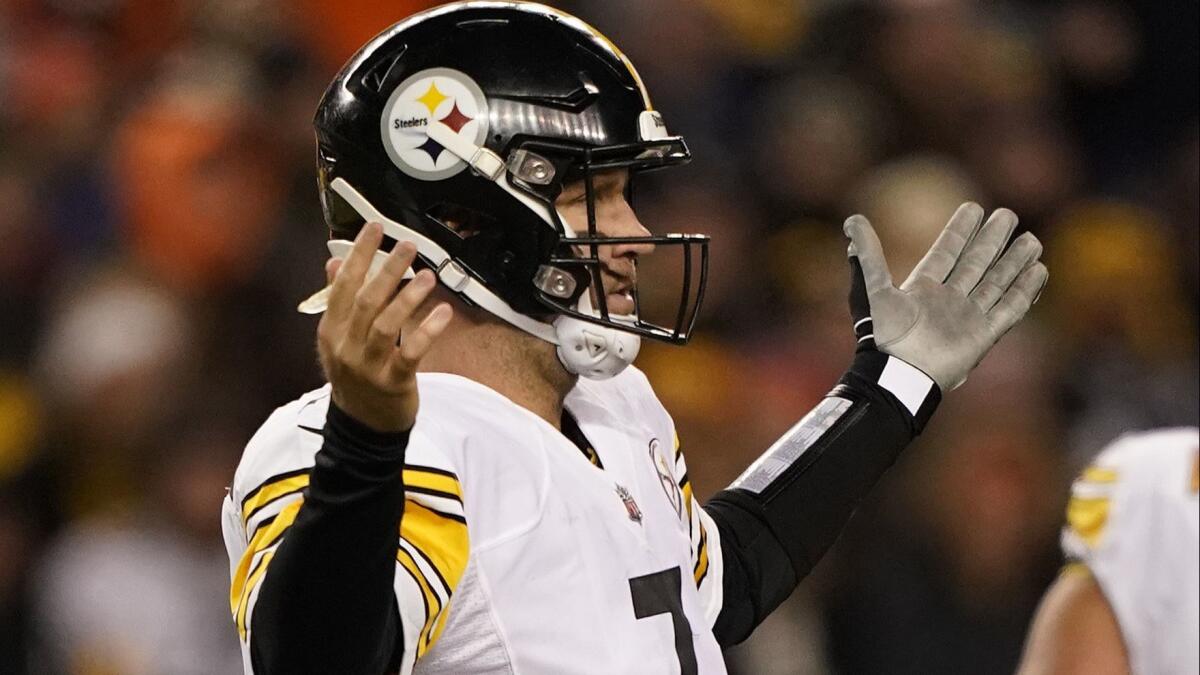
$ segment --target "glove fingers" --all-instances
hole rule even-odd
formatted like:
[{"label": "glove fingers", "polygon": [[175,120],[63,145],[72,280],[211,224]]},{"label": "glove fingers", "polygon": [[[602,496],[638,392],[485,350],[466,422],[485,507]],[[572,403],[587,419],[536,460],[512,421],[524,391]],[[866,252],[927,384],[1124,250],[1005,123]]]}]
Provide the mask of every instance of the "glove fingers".
[{"label": "glove fingers", "polygon": [[878,237],[868,220],[863,215],[854,215],[845,221],[844,232],[851,240],[847,255],[852,258],[857,257],[868,294],[893,286],[892,278]]},{"label": "glove fingers", "polygon": [[993,330],[994,339],[998,339],[1002,336],[1023,317],[1040,294],[1048,279],[1048,271],[1044,264],[1039,261],[1028,266],[1020,273],[987,315],[988,321]]},{"label": "glove fingers", "polygon": [[926,254],[913,270],[903,286],[908,287],[920,277],[925,277],[939,283],[943,283],[954,267],[959,257],[977,231],[984,215],[983,209],[977,204],[970,202],[961,205],[949,221],[947,225]]},{"label": "glove fingers", "polygon": [[1011,211],[1003,208],[995,210],[960,257],[946,283],[964,294],[968,293],[978,285],[988,270],[1000,256],[1017,225],[1017,215]]},{"label": "glove fingers", "polygon": [[969,296],[974,303],[986,314],[1012,284],[1020,272],[1028,267],[1039,258],[1042,252],[1042,244],[1032,233],[1026,232],[1016,239],[996,264],[991,267]]}]

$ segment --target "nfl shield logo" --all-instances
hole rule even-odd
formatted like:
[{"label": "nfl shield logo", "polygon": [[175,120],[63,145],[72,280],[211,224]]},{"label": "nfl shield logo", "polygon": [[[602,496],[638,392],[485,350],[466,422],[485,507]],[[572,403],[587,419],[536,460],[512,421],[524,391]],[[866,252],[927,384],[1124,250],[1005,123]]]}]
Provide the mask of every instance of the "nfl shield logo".
[{"label": "nfl shield logo", "polygon": [[625,507],[630,520],[640,524],[642,520],[642,513],[631,493],[624,487],[616,483],[615,488],[618,495],[621,499]]}]

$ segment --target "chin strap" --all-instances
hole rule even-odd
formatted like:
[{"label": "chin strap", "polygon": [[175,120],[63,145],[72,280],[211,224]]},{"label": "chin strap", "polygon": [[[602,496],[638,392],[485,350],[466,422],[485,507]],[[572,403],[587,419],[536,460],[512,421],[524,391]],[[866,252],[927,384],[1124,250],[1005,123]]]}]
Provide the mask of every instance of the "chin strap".
[{"label": "chin strap", "polygon": [[484,147],[478,145],[461,136],[440,121],[435,121],[427,125],[427,134],[429,138],[441,145],[452,154],[468,164],[475,173],[495,183],[503,174],[505,170],[505,162],[498,154]]},{"label": "chin strap", "polygon": [[[640,350],[641,339],[638,335],[599,325],[568,316],[559,316],[554,323],[559,339],[557,352],[561,363],[570,372],[598,380],[608,379],[618,374],[635,360]],[[590,293],[584,292],[578,303],[578,311],[590,313],[594,311],[591,305]]]},{"label": "chin strap", "polygon": [[450,290],[466,297],[486,311],[501,318],[524,331],[554,344],[559,344],[554,326],[539,321],[515,311],[504,301],[472,276],[441,247],[430,239],[410,228],[402,225],[379,212],[366,198],[342,178],[336,178],[329,186],[349,204],[366,222],[378,222],[382,227],[384,234],[398,242],[406,241],[414,244],[420,256],[435,272],[440,282]]},{"label": "chin strap", "polygon": [[[326,310],[332,286],[328,285],[300,303],[297,308],[300,313],[312,315],[319,314]],[[327,247],[332,257],[342,259],[348,256],[353,246],[353,242],[346,240],[337,239],[327,241]],[[387,252],[377,249],[366,273],[368,279],[374,277],[379,271],[387,257]],[[410,280],[416,276],[410,268],[403,274],[403,280]]]}]

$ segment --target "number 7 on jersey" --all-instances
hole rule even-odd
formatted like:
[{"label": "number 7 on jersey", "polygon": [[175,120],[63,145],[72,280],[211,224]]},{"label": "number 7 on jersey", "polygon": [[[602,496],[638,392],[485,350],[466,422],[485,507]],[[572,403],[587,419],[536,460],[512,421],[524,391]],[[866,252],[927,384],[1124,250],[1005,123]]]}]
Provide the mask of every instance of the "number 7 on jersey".
[{"label": "number 7 on jersey", "polygon": [[675,650],[679,661],[681,675],[696,675],[698,671],[695,649],[692,639],[692,630],[683,610],[681,596],[681,572],[679,566],[651,574],[633,578],[629,580],[635,615],[638,620],[662,614],[670,614],[673,626]]}]

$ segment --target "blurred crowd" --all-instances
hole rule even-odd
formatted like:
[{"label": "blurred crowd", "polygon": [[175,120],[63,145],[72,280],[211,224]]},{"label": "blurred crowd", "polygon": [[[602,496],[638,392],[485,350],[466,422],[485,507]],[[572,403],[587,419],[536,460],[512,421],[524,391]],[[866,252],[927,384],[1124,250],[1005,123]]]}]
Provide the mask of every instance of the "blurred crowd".
[{"label": "blurred crowd", "polygon": [[[686,136],[696,158],[688,167],[648,176],[638,188],[638,213],[652,231],[703,231],[713,236],[711,279],[698,337],[685,349],[647,344],[640,362],[676,419],[698,496],[720,489],[830,388],[853,353],[842,219],[855,211],[870,217],[901,280],[962,200],[1012,208],[1044,242],[1052,279],[1030,319],[1013,331],[943,408],[855,517],[839,544],[786,605],[728,659],[736,673],[1011,673],[1035,602],[1060,563],[1055,539],[1070,477],[1100,446],[1127,428],[1197,423],[1198,163],[1196,3],[1005,0],[573,0],[560,3],[612,37],[638,66],[671,130]],[[318,97],[340,64],[369,36],[430,2],[294,0],[5,0],[0,5],[0,673],[216,675],[241,671],[228,610],[228,568],[219,533],[219,506],[245,441],[272,409],[321,383],[313,348],[314,321],[293,308],[323,282],[324,232],[316,196],[311,117]]]}]

